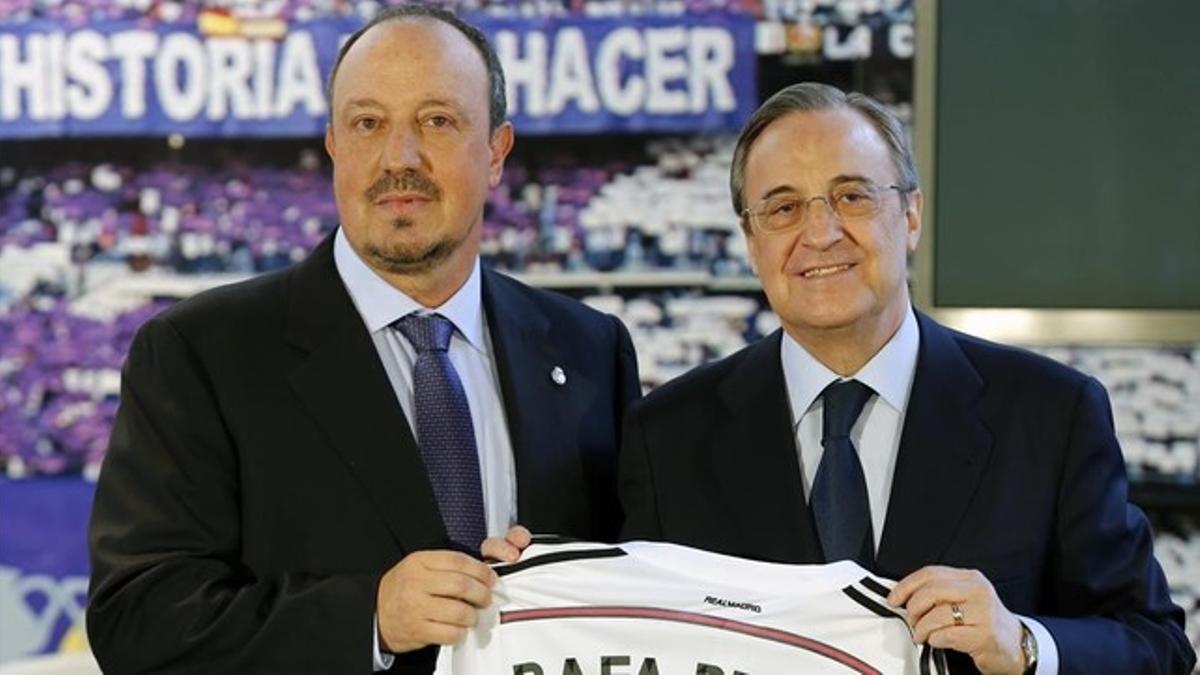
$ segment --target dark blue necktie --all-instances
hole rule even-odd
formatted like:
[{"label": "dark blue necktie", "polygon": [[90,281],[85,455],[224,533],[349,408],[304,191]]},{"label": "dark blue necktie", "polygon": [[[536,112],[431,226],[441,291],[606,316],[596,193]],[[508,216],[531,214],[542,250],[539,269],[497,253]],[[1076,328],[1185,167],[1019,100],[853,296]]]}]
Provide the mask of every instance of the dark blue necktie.
[{"label": "dark blue necktie", "polygon": [[422,456],[445,527],[452,542],[465,551],[476,555],[487,533],[478,455],[469,406],[462,384],[449,358],[448,350],[454,327],[444,316],[409,314],[393,324],[418,352],[413,371],[416,434]]},{"label": "dark blue necktie", "polygon": [[826,562],[852,560],[869,569],[874,566],[874,546],[868,494],[861,464],[856,450],[850,438],[850,433],[866,402],[874,392],[869,387],[855,380],[830,384],[822,394],[824,400],[822,441],[823,453],[813,485],[811,504]]}]

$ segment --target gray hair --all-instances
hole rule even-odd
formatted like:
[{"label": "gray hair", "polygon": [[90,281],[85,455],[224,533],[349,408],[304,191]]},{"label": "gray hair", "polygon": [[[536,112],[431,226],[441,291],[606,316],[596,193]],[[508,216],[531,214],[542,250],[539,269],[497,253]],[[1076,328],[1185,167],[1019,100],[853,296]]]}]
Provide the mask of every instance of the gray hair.
[{"label": "gray hair", "polygon": [[852,109],[863,115],[873,126],[888,147],[891,158],[897,172],[903,203],[907,204],[908,192],[919,187],[918,175],[910,146],[902,124],[894,114],[880,103],[863,94],[853,92],[848,94],[833,86],[811,81],[789,85],[772,96],[756,110],[741,132],[734,151],[730,175],[730,186],[732,202],[735,212],[740,216],[746,207],[744,197],[746,163],[750,147],[771,123],[791,113],[846,109]]},{"label": "gray hair", "polygon": [[412,18],[424,18],[442,22],[456,29],[466,37],[478,51],[486,65],[489,89],[489,131],[494,131],[506,120],[507,106],[505,77],[498,56],[485,35],[480,29],[464,21],[451,12],[440,7],[420,4],[407,4],[387,8],[377,14],[366,24],[349,36],[340,49],[329,74],[325,93],[331,116],[334,82],[342,61],[350,48],[364,34],[372,28],[384,22]]}]

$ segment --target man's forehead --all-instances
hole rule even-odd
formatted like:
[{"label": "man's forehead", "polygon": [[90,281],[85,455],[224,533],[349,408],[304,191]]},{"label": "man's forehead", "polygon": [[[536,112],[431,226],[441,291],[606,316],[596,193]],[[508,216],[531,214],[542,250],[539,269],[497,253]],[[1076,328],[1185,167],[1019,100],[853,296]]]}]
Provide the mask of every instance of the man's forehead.
[{"label": "man's forehead", "polygon": [[459,31],[442,20],[427,16],[414,15],[412,16],[399,16],[382,21],[371,28],[363,35],[361,41],[365,41],[369,39],[379,39],[389,33],[402,32],[427,33],[436,34],[444,31],[455,34],[460,34]]},{"label": "man's forehead", "polygon": [[[346,52],[334,83],[334,98],[359,97],[351,89],[358,89],[363,85],[378,95],[380,82],[398,70],[421,74],[447,68],[453,69],[454,77],[446,88],[452,92],[461,88],[460,78],[480,77],[486,80],[486,65],[480,52],[460,30],[438,19],[420,16],[406,17],[387,20],[369,29]],[[396,68],[387,68],[391,64],[395,64]]]},{"label": "man's forehead", "polygon": [[840,146],[857,145],[884,145],[882,139],[872,123],[862,114],[852,108],[833,108],[814,111],[798,111],[786,114],[768,124],[759,138],[770,136],[777,138],[785,137],[792,142],[782,148],[793,147],[797,141],[816,148],[836,149]]},{"label": "man's forehead", "polygon": [[[466,35],[455,27],[435,18],[420,16],[405,16],[386,20],[370,29],[350,48],[345,57],[345,61],[367,58],[371,55],[383,57],[396,52],[411,52],[418,56],[439,55],[453,57],[455,61],[463,61],[464,56],[475,56],[474,61],[483,70],[487,70],[482,57]],[[464,62],[455,65],[462,67],[468,65]]]},{"label": "man's forehead", "polygon": [[850,165],[847,169],[880,163],[885,166],[890,163],[890,155],[886,144],[869,120],[853,109],[840,108],[827,110],[789,113],[770,123],[752,145],[747,157],[747,171],[768,170],[782,160],[804,163],[830,163],[845,162]]}]

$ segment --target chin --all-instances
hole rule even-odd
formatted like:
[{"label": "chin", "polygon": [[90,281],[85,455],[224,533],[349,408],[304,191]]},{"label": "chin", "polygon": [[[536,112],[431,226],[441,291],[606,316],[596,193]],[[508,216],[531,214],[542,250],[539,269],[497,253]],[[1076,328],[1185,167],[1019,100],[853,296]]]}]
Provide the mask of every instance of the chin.
[{"label": "chin", "polygon": [[819,317],[806,317],[799,323],[813,329],[833,331],[848,328],[858,323],[859,316],[827,316],[823,315]]},{"label": "chin", "polygon": [[849,327],[861,322],[866,313],[861,308],[855,307],[849,303],[843,304],[824,304],[819,307],[811,307],[792,314],[793,325],[809,327],[813,329],[826,330],[835,330]]},{"label": "chin", "polygon": [[390,251],[420,252],[437,244],[441,240],[430,230],[422,227],[421,225],[409,222],[403,225],[397,225],[390,223],[383,226],[387,229],[377,232],[374,242],[378,248]]}]

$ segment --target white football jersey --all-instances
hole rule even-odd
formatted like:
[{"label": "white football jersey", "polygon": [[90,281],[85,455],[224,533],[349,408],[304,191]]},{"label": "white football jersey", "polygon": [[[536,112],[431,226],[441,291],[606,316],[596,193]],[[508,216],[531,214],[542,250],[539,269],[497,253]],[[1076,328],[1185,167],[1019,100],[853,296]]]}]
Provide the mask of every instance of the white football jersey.
[{"label": "white football jersey", "polygon": [[787,565],[752,561],[670,544],[635,541],[614,546],[538,537],[517,563],[495,567],[500,577],[494,591],[494,600],[462,643],[441,650],[437,675],[831,675],[872,674],[918,675],[946,673],[942,651],[914,645],[902,611],[889,607],[885,601],[890,585],[850,561],[824,565]]}]

